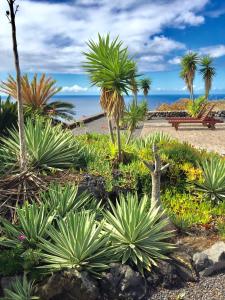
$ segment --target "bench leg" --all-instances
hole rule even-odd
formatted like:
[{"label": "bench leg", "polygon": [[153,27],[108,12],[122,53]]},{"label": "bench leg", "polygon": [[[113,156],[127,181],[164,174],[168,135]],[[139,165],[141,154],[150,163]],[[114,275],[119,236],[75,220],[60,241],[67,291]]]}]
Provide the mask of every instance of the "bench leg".
[{"label": "bench leg", "polygon": [[174,125],[176,132],[178,129],[179,125],[180,124],[176,123]]}]

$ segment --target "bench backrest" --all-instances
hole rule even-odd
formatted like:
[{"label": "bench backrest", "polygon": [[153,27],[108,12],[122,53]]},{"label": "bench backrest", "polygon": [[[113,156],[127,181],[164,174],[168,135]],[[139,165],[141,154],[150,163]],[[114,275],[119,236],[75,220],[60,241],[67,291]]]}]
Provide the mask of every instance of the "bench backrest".
[{"label": "bench backrest", "polygon": [[208,104],[205,110],[202,114],[200,118],[200,119],[204,121],[209,115],[214,107],[216,105],[214,104]]}]

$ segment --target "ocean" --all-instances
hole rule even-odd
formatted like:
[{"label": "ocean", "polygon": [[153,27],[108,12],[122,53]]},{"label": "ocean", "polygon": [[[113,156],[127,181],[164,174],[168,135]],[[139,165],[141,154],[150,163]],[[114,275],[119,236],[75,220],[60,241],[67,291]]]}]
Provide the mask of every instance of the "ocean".
[{"label": "ocean", "polygon": [[[99,96],[97,95],[82,95],[80,96],[76,95],[72,96],[64,95],[58,95],[53,98],[53,100],[59,100],[67,102],[72,103],[75,105],[74,112],[74,118],[78,120],[79,119],[96,114],[102,112],[101,107],[99,103]],[[173,94],[165,95],[151,95],[151,94],[147,97],[149,110],[153,110],[163,103],[167,103],[169,104],[180,99],[181,98],[186,98],[190,97],[186,94],[182,95],[171,95]],[[210,99],[225,99],[225,94],[216,94],[210,96]],[[125,99],[126,104],[130,102],[132,100],[132,96],[126,96]],[[138,96],[138,101],[139,101],[143,100],[143,96]]]}]

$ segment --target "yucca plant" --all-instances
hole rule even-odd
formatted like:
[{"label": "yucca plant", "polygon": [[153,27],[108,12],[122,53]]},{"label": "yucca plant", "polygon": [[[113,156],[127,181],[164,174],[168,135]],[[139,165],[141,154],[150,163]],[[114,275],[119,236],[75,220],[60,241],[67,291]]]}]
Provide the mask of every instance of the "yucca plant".
[{"label": "yucca plant", "polygon": [[200,67],[201,67],[199,71],[202,76],[203,79],[205,84],[205,97],[207,101],[208,99],[209,91],[211,90],[213,78],[214,78],[216,74],[216,70],[214,66],[213,65],[213,59],[209,56],[205,56],[200,59]]},{"label": "yucca plant", "polygon": [[129,132],[127,140],[127,145],[129,143],[131,138],[134,131],[138,125],[139,122],[143,121],[143,120],[145,116],[145,105],[142,103],[138,104],[134,98],[131,103],[127,105],[126,109],[125,110],[123,119],[123,123],[127,128]]},{"label": "yucca plant", "polygon": [[[87,72],[93,85],[95,85],[101,88],[101,92],[100,103],[110,121],[112,118],[117,128],[117,140],[119,159],[120,161],[122,155],[121,151],[120,130],[120,121],[123,115],[125,104],[123,94],[127,94],[131,87],[136,75],[136,65],[129,56],[127,48],[123,47],[123,43],[117,39],[110,40],[110,36],[102,37],[98,34],[98,41],[96,44],[94,41],[90,40],[87,44],[89,48],[89,52],[85,52],[86,61],[83,66]],[[114,140],[113,135],[111,131],[112,142]]]},{"label": "yucca plant", "polygon": [[34,295],[34,281],[29,281],[26,276],[25,274],[23,277],[23,279],[21,279],[17,277],[12,283],[10,287],[6,289],[4,289],[4,297],[2,298],[0,298],[2,300],[36,300],[40,299],[40,298]]},{"label": "yucca plant", "polygon": [[190,52],[184,56],[183,57],[181,61],[181,68],[180,77],[184,80],[188,90],[190,93],[190,100],[191,98],[194,102],[194,95],[193,86],[195,75],[197,69],[197,65],[199,61],[199,58],[197,53],[193,52]]},{"label": "yucca plant", "polygon": [[115,206],[110,202],[110,204],[112,211],[106,211],[105,214],[106,222],[104,227],[106,231],[110,236],[110,239],[115,252],[120,258],[122,263],[130,262],[138,267],[139,271],[143,274],[144,269],[151,270],[152,266],[156,266],[158,260],[168,259],[167,258],[166,254],[174,248],[173,245],[165,240],[173,236],[172,231],[166,231],[165,228],[168,224],[166,219],[161,219],[162,215],[158,209],[153,208],[149,210],[149,200],[147,196],[145,196],[139,201],[137,194],[133,195],[129,193],[126,197],[121,195]]},{"label": "yucca plant", "polygon": [[145,97],[147,97],[150,89],[151,87],[152,82],[151,79],[147,78],[143,78],[142,80],[141,78],[139,85],[141,89],[142,90]]},{"label": "yucca plant", "polygon": [[[27,160],[28,166],[30,169],[41,170],[62,169],[66,169],[72,167],[76,167],[79,163],[81,156],[83,156],[82,152],[71,131],[62,129],[60,125],[54,126],[51,125],[51,121],[42,118],[38,118],[34,121],[28,119],[25,128],[25,135],[28,155]],[[19,162],[18,163],[19,151],[19,141],[18,130],[9,130],[9,137],[1,139],[0,159],[2,162],[2,169],[12,169],[17,170]]]},{"label": "yucca plant", "polygon": [[[58,101],[52,101],[51,98],[61,91],[61,87],[55,87],[56,81],[50,77],[46,77],[46,74],[42,74],[39,79],[36,73],[31,81],[27,75],[22,76],[21,81],[21,95],[23,103],[26,107],[28,112],[30,111],[37,111],[41,114],[52,116],[59,116],[65,118],[70,118],[73,113],[74,104],[70,103]],[[17,89],[16,80],[10,75],[6,81],[1,83],[0,87],[0,91],[6,93],[15,99],[17,99]]]},{"label": "yucca plant", "polygon": [[17,126],[18,119],[17,112],[17,103],[15,103],[10,100],[10,95],[4,102],[1,97],[0,95],[0,135],[6,135],[8,134],[8,130],[13,128]]},{"label": "yucca plant", "polygon": [[215,157],[213,157],[209,160],[205,160],[200,164],[201,170],[202,168],[203,181],[202,183],[196,182],[196,190],[205,193],[214,204],[218,203],[220,201],[224,201],[225,199],[225,162],[221,160],[222,159]]},{"label": "yucca plant", "polygon": [[97,223],[95,220],[95,214],[83,211],[78,213],[70,213],[63,219],[57,221],[57,227],[50,226],[48,233],[50,240],[41,238],[42,243],[41,243],[40,248],[44,251],[41,255],[43,260],[43,266],[40,267],[48,271],[55,271],[63,269],[75,269],[79,271],[85,270],[96,276],[99,276],[101,272],[108,268],[109,264],[112,259],[112,252],[108,244],[108,237],[102,231],[103,223]]},{"label": "yucca plant", "polygon": [[187,110],[190,116],[191,115],[192,117],[196,117],[199,113],[204,103],[206,103],[206,99],[205,96],[201,96],[197,98],[192,102],[189,102],[187,105]]},{"label": "yucca plant", "polygon": [[21,209],[19,206],[16,210],[18,219],[18,224],[14,225],[6,219],[0,217],[0,224],[2,228],[4,235],[0,240],[0,244],[9,247],[13,247],[17,245],[22,243],[25,247],[35,247],[36,249],[40,237],[44,237],[47,235],[47,231],[55,216],[51,213],[49,213],[45,205],[38,206],[36,203],[30,204],[26,202]]},{"label": "yucca plant", "polygon": [[136,140],[135,139],[135,144],[140,148],[147,148],[151,149],[153,145],[155,145],[159,146],[165,144],[169,144],[174,141],[173,140],[170,135],[161,131],[162,132],[156,132],[149,135],[144,138],[140,138]]},{"label": "yucca plant", "polygon": [[41,200],[48,208],[48,210],[56,213],[56,216],[61,216],[59,217],[63,218],[71,211],[76,211],[88,206],[93,200],[91,196],[86,193],[78,194],[78,186],[76,185],[68,184],[64,186],[58,184],[53,183],[49,187],[47,191],[42,192],[41,196]]}]

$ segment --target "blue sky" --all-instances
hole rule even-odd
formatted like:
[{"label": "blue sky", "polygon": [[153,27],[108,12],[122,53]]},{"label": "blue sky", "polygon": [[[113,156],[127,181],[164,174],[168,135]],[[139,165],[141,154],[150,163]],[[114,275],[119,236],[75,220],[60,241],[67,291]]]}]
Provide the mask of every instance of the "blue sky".
[{"label": "blue sky", "polygon": [[[153,81],[152,88],[152,93],[156,94],[167,93],[186,93],[184,82],[179,78],[179,65],[180,57],[190,50],[197,51],[201,55],[210,54],[214,59],[214,63],[217,70],[217,75],[212,86],[212,93],[225,93],[225,1],[221,0],[116,0],[70,0],[66,1],[60,0],[43,1],[27,0],[17,0],[20,10],[17,16],[18,40],[22,71],[31,74],[45,72],[49,74],[58,81],[58,85],[63,87],[63,94],[95,94],[99,91],[90,85],[88,78],[83,72],[81,64],[84,59],[82,53],[86,48],[85,42],[90,38],[96,39],[97,33],[104,34],[110,32],[112,37],[119,35],[137,61],[140,73],[150,77]],[[2,0],[0,7],[0,18],[1,22],[0,37],[0,79],[4,80],[8,73],[13,73],[13,61],[11,45],[10,26],[4,14],[7,6],[7,0]],[[204,84],[197,74],[195,82],[195,93],[203,93]]]}]

